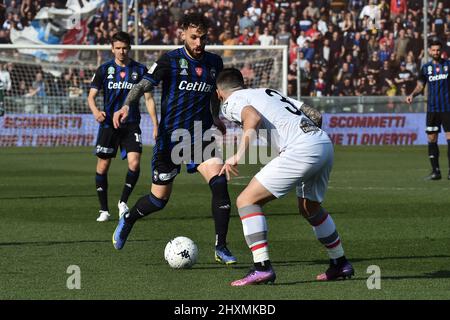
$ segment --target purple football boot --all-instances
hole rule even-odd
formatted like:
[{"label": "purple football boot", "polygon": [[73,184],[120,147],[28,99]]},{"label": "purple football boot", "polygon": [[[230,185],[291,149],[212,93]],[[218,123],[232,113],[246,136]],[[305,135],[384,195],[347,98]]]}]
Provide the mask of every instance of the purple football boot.
[{"label": "purple football boot", "polygon": [[259,271],[255,269],[250,270],[247,275],[243,278],[232,282],[230,286],[242,286],[260,284],[273,284],[276,278],[276,274],[272,268],[268,269],[270,270],[264,271]]},{"label": "purple football boot", "polygon": [[323,281],[337,280],[337,279],[341,278],[346,279],[350,279],[354,274],[354,270],[352,265],[346,259],[345,261],[341,263],[335,264],[334,265],[332,261],[330,261],[330,266],[326,271],[326,272],[321,274],[316,277],[316,280]]}]

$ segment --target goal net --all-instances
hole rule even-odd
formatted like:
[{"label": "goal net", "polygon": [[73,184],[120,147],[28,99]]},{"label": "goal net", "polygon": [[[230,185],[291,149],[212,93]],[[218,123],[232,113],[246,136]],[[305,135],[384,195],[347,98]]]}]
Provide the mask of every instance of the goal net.
[{"label": "goal net", "polygon": [[[109,45],[98,46],[23,46],[0,45],[0,72],[8,75],[10,80],[5,80],[0,88],[3,99],[4,116],[0,117],[0,146],[16,145],[31,146],[80,145],[94,145],[98,127],[87,104],[87,97],[92,76],[99,65],[113,58]],[[250,87],[269,87],[287,93],[287,46],[207,46],[206,50],[219,54],[223,59],[225,67],[235,67],[242,71],[246,84]],[[133,46],[129,56],[135,60],[150,67],[164,52],[180,47],[178,46]],[[141,124],[144,144],[153,144],[151,137],[151,122],[149,117],[144,116]],[[161,86],[154,88],[153,95],[160,115]],[[103,108],[102,91],[97,95],[97,107]],[[233,139],[232,134],[235,130],[233,124],[227,123],[231,132],[226,139]],[[142,114],[147,112],[142,98],[140,107]]]}]

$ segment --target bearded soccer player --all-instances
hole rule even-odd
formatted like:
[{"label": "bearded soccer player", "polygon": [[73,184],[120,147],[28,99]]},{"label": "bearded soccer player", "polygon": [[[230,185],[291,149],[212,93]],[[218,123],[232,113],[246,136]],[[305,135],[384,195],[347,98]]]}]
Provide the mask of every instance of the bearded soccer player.
[{"label": "bearded soccer player", "polygon": [[[115,157],[120,146],[122,159],[127,158],[128,168],[122,193],[118,205],[120,216],[128,211],[127,201],[138,179],[140,171],[140,159],[142,150],[140,122],[139,99],[130,105],[129,118],[115,129],[113,125],[113,113],[121,108],[131,88],[141,80],[148,70],[145,66],[127,57],[131,47],[131,39],[128,33],[118,31],[112,38],[111,42],[114,59],[103,64],[98,68],[92,79],[88,100],[88,104],[99,126],[96,148],[97,161],[95,182],[100,205],[99,216],[96,221],[103,222],[109,220],[110,216],[108,202],[108,183],[107,174],[111,163],[111,159]],[[154,101],[150,94],[145,94],[145,100],[146,106],[153,122],[154,128],[158,128]],[[104,107],[103,112],[97,107],[95,99],[100,90],[102,90]]]},{"label": "bearded soccer player", "polygon": [[296,188],[299,212],[311,225],[317,238],[326,249],[330,259],[330,265],[326,272],[318,275],[316,280],[327,281],[342,278],[349,278],[354,275],[354,269],[345,256],[341,240],[331,216],[322,206],[333,164],[333,145],[327,134],[320,129],[320,119],[308,116],[311,108],[297,101],[284,96],[277,91],[268,88],[254,89],[244,89],[244,78],[238,69],[229,68],[222,71],[217,80],[217,94],[222,103],[222,112],[227,119],[242,125],[243,131],[241,142],[235,155],[227,159],[221,171],[226,173],[228,180],[231,174],[238,175],[237,165],[245,153],[258,128],[270,130],[280,154],[262,168],[238,197],[236,203],[243,227],[244,236],[253,256],[254,266],[246,276],[231,283],[232,287],[274,282],[276,278],[269,256],[267,232],[268,230],[263,207],[266,203],[286,195],[291,189]]},{"label": "bearded soccer player", "polygon": [[215,245],[215,258],[217,262],[227,264],[236,264],[236,259],[227,248],[226,241],[231,207],[226,177],[219,174],[224,161],[213,152],[208,156],[204,151],[211,145],[195,139],[194,126],[201,122],[202,134],[214,125],[224,133],[226,128],[218,117],[219,103],[215,94],[215,77],[223,68],[223,63],[220,57],[205,50],[207,38],[208,20],[200,14],[195,13],[184,16],[182,24],[183,30],[181,35],[184,42],[184,47],[166,53],[153,65],[140,83],[132,89],[122,109],[114,114],[114,122],[116,127],[129,116],[129,105],[141,96],[143,92],[149,92],[162,81],[161,116],[158,134],[153,152],[152,167],[152,178],[151,193],[139,199],[135,205],[119,222],[113,236],[114,247],[119,250],[123,248],[135,222],[140,219],[164,208],[169,200],[174,179],[180,171],[181,163],[172,157],[172,152],[177,145],[172,139],[172,134],[180,130],[188,130],[191,138],[182,141],[191,147],[194,157],[199,152],[203,155],[200,161],[191,158],[187,163],[187,172],[192,173],[198,171],[209,185],[212,195],[211,207],[215,225],[216,240]]},{"label": "bearded soccer player", "polygon": [[448,146],[447,153],[449,169],[448,178],[450,181],[450,81],[449,77],[450,59],[442,59],[441,54],[442,45],[438,39],[432,39],[429,44],[429,53],[432,58],[432,60],[422,66],[417,83],[416,87],[410,95],[406,97],[406,102],[410,104],[415,96],[421,92],[428,83],[428,96],[426,120],[426,130],[428,141],[428,153],[432,169],[431,174],[426,178],[429,180],[439,180],[442,178],[439,163],[439,158],[438,135],[442,126],[446,135],[447,144]]}]

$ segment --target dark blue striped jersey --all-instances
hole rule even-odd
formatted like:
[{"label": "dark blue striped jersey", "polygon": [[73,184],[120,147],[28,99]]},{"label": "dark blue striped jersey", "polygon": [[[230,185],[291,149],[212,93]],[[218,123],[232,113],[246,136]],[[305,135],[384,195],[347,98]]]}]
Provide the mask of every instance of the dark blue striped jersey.
[{"label": "dark blue striped jersey", "polygon": [[450,81],[449,76],[450,60],[446,59],[442,59],[439,63],[435,64],[431,61],[423,65],[418,79],[424,84],[428,84],[428,112],[450,112]]},{"label": "dark blue striped jersey", "polygon": [[177,129],[186,129],[190,131],[192,138],[193,134],[194,121],[202,121],[202,130],[203,132],[211,128],[213,121],[210,109],[210,101],[212,93],[215,92],[216,75],[223,69],[223,63],[221,57],[215,54],[209,52],[205,52],[201,59],[197,60],[190,57],[183,47],[166,53],[153,65],[144,77],[156,87],[162,80],[161,115],[157,145],[158,150],[175,144],[170,142],[172,132]]},{"label": "dark blue striped jersey", "polygon": [[[114,112],[120,109],[123,105],[129,92],[134,84],[139,83],[148,70],[147,67],[135,61],[130,59],[130,62],[124,67],[117,65],[114,60],[112,60],[101,65],[97,70],[92,79],[90,87],[99,90],[103,90],[104,104],[104,110],[106,114],[106,119],[102,124],[105,126],[112,126],[112,121]],[[125,123],[139,123],[141,118],[139,108],[139,100],[130,106],[129,115]]]}]

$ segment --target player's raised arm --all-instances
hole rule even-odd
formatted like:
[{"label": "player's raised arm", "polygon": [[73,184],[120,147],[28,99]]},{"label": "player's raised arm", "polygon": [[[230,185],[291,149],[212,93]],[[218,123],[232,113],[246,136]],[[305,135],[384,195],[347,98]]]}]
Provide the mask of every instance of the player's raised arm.
[{"label": "player's raised arm", "polygon": [[152,94],[149,92],[145,92],[144,94],[146,107],[147,109],[153,124],[153,138],[156,140],[158,133],[158,121],[156,109],[156,105]]}]

